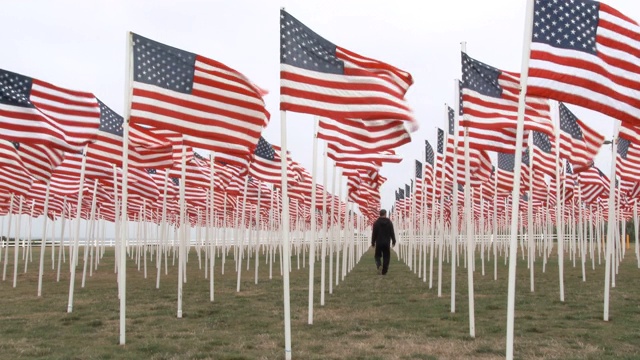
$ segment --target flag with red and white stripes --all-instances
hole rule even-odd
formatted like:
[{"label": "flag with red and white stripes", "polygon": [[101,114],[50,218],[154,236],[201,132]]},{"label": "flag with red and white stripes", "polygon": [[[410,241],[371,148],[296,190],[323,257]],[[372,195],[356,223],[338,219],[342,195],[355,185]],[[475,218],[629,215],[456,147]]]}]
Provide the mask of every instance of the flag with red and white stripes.
[{"label": "flag with red and white stripes", "polygon": [[87,144],[94,140],[100,123],[100,113],[97,100],[94,95],[90,93],[66,89],[37,79],[0,69],[0,138],[23,143],[39,143],[70,152],[78,152]]},{"label": "flag with red and white stripes", "polygon": [[217,61],[154,41],[132,33],[133,81],[133,90],[131,104],[131,122],[174,131],[184,134],[189,145],[221,153],[242,154],[248,156],[257,144],[261,131],[268,124],[269,115],[262,97],[266,92],[255,85],[242,74]]},{"label": "flag with red and white stripes", "polygon": [[640,124],[640,60],[638,56],[640,49],[640,27],[637,22],[615,9],[603,3],[595,1],[576,1],[536,0],[534,7],[532,39],[529,66],[528,95],[545,97],[578,105],[603,113],[621,121],[631,124]]},{"label": "flag with red and white stripes", "polygon": [[280,15],[281,34],[280,63],[281,90],[280,109],[290,111],[310,114],[332,118],[355,118],[368,120],[381,119],[389,119],[410,121],[412,130],[417,130],[417,124],[409,107],[404,99],[405,92],[414,83],[411,74],[386,63],[362,56],[333,44],[316,33],[282,9]]}]

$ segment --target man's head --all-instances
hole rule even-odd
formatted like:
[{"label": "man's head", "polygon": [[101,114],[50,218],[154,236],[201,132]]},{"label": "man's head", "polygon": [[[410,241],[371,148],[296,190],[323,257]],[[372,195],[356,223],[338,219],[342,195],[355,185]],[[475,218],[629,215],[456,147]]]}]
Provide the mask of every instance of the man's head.
[{"label": "man's head", "polygon": [[380,217],[386,217],[387,213],[385,209],[381,209],[379,213]]}]

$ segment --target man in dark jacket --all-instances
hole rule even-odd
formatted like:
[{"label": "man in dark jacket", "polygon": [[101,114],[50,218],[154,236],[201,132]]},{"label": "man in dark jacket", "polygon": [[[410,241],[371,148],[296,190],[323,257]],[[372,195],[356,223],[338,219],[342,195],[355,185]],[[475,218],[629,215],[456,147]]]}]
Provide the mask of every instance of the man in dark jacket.
[{"label": "man in dark jacket", "polygon": [[[395,247],[396,241],[395,234],[392,222],[387,216],[386,210],[380,210],[380,217],[374,222],[372,230],[372,247],[375,246],[375,260],[379,274],[384,275],[387,273],[390,260],[390,245]],[[381,258],[383,259],[382,264],[381,263]]]}]

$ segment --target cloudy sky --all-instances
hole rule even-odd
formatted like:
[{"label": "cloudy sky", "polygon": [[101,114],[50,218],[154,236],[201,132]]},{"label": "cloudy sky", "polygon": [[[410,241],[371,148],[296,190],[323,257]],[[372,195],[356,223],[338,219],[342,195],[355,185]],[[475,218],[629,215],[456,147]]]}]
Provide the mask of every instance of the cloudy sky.
[{"label": "cloudy sky", "polygon": [[[460,41],[466,41],[468,55],[502,69],[520,71],[526,0],[455,0],[432,2],[395,0],[341,1],[332,0],[178,1],[151,0],[67,1],[23,1],[13,0],[3,2],[0,25],[4,49],[0,58],[0,67],[69,88],[90,91],[122,115],[124,109],[126,34],[131,31],[152,39],[220,61],[243,73],[260,86],[269,90],[266,102],[273,118],[263,134],[268,141],[280,145],[279,80],[279,9],[284,6],[288,12],[325,38],[344,48],[394,65],[411,73],[416,82],[406,95],[420,124],[420,129],[412,135],[414,141],[397,150],[404,159],[401,164],[384,166],[381,173],[390,179],[382,188],[383,207],[390,207],[395,189],[412,179],[414,159],[421,158],[425,138],[435,145],[437,127],[444,127],[444,103],[453,104],[455,79],[460,77]],[[310,170],[312,162],[312,141],[313,119],[311,115],[288,114],[288,147],[295,158]],[[570,106],[578,116],[610,138],[613,130],[613,121],[601,114]],[[611,0],[607,3],[634,19],[640,19],[640,1]],[[595,163],[607,174],[610,162],[602,149]]]}]

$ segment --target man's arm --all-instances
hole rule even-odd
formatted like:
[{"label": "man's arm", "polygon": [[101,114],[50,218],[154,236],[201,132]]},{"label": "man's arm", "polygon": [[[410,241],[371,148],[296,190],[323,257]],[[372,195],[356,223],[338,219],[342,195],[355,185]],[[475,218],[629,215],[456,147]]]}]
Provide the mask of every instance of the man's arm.
[{"label": "man's arm", "polygon": [[396,240],[395,233],[393,225],[393,223],[390,223],[391,227],[391,232],[392,246],[395,246],[396,244]]},{"label": "man's arm", "polygon": [[371,246],[375,246],[378,234],[377,223],[374,223],[373,227],[372,228],[372,233]]}]

